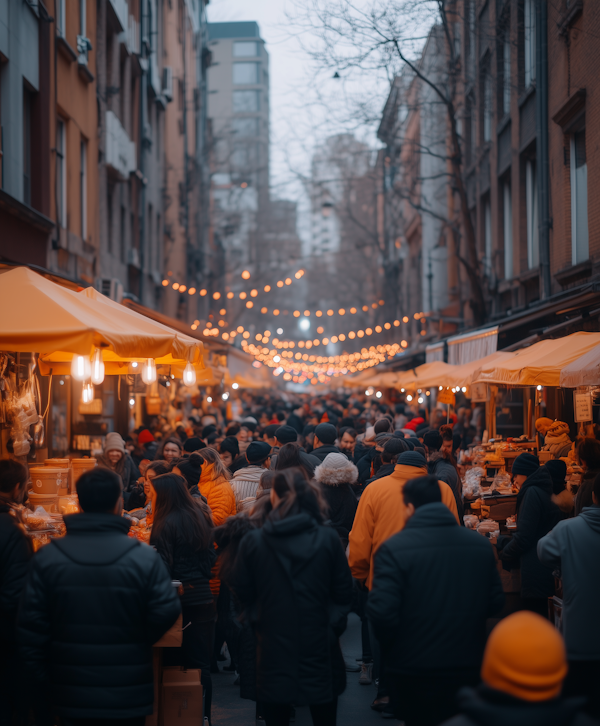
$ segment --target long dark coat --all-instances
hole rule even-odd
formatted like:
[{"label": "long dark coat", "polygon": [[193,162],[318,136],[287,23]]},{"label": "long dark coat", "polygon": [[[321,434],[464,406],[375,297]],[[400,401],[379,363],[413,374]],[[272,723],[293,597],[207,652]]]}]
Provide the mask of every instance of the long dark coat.
[{"label": "long dark coat", "polygon": [[236,565],[234,588],[247,617],[253,624],[257,639],[257,700],[272,703],[291,703],[298,705],[328,703],[345,689],[345,672],[338,639],[345,628],[352,597],[352,579],[345,555],[335,530],[318,524],[308,513],[300,513],[281,520],[268,520],[262,529],[248,533],[241,542]]}]

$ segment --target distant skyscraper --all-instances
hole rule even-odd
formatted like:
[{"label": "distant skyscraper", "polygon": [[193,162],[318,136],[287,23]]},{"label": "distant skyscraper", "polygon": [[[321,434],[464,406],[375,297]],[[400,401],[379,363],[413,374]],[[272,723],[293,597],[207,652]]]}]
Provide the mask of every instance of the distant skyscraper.
[{"label": "distant skyscraper", "polygon": [[256,22],[227,22],[208,24],[209,46],[212,56],[208,74],[208,112],[213,144],[213,169],[212,184],[215,246],[222,256],[225,269],[215,270],[217,276],[233,275],[241,266],[256,266],[260,259],[261,229],[264,225],[269,203],[269,59]]}]

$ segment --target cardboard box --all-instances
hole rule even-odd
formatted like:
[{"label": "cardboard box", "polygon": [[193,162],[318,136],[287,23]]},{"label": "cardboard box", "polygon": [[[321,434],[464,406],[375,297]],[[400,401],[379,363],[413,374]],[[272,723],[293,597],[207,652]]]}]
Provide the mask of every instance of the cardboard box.
[{"label": "cardboard box", "polygon": [[178,669],[163,669],[162,688],[162,722],[167,726],[198,726],[202,723],[203,713],[203,693],[200,679],[201,671],[197,669],[191,669],[186,671]]},{"label": "cardboard box", "polygon": [[181,647],[182,643],[182,631],[183,633],[182,615],[180,614],[173,625],[154,645],[155,648],[160,647]]}]

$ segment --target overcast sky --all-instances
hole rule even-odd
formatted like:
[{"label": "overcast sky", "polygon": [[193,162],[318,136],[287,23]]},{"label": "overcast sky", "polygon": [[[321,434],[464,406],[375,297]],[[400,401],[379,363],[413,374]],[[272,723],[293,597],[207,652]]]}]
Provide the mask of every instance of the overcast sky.
[{"label": "overcast sky", "polygon": [[[298,40],[292,36],[287,13],[293,13],[294,8],[291,0],[212,0],[207,8],[209,22],[238,21],[257,21],[270,58],[271,138],[271,171],[272,189],[274,197],[299,199],[301,193],[297,175],[308,174],[312,150],[318,141],[334,132],[344,130],[344,113],[347,106],[343,100],[344,91],[352,79],[333,80],[331,73],[322,74],[315,84],[315,70],[308,55]],[[376,144],[373,129],[357,128],[357,135]]]}]

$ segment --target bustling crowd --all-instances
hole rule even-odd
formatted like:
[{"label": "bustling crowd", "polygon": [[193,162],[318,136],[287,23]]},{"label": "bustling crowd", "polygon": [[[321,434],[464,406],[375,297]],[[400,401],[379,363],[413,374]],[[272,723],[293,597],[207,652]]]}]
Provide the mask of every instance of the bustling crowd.
[{"label": "bustling crowd", "polygon": [[[83,474],[76,484],[81,513],[65,516],[67,534],[34,554],[12,509],[27,499],[28,468],[14,460],[0,460],[0,723],[141,726],[153,707],[152,647],[182,614],[182,646],[164,649],[164,664],[201,670],[205,723],[212,724],[213,676],[219,672],[226,649],[242,698],[255,701],[256,720],[270,726],[289,725],[297,706],[309,706],[314,726],[335,726],[338,701],[351,677],[367,688],[373,710],[411,726],[496,726],[585,726],[600,718],[600,635],[595,623],[600,585],[600,441],[589,437],[573,443],[555,421],[539,419],[538,430],[557,456],[544,465],[530,453],[515,458],[511,477],[517,489],[517,531],[492,542],[466,527],[459,454],[483,436],[482,408],[465,406],[452,414],[351,396],[245,396],[238,398],[236,410],[198,410],[169,423],[157,419],[125,436],[109,432],[97,466]],[[345,659],[339,644],[351,611],[360,618],[362,655],[358,664]],[[548,598],[554,595],[558,574],[563,588],[562,635],[548,619]],[[565,485],[567,455],[574,456],[585,475],[576,496]],[[499,569],[521,571],[521,594],[505,596]],[[149,532],[149,546],[127,533],[141,522]]]}]

